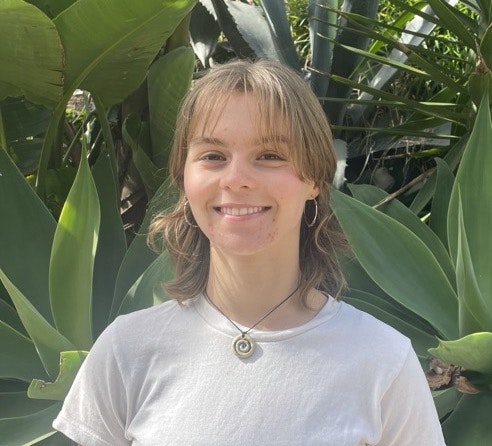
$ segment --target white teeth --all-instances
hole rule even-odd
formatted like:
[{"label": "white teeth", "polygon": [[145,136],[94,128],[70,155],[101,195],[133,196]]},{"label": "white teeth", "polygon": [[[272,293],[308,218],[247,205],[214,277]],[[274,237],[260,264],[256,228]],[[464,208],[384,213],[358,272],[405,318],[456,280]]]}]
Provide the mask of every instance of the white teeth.
[{"label": "white teeth", "polygon": [[249,207],[245,208],[221,208],[221,212],[224,214],[235,216],[239,216],[252,214],[260,212],[266,208],[263,207]]}]

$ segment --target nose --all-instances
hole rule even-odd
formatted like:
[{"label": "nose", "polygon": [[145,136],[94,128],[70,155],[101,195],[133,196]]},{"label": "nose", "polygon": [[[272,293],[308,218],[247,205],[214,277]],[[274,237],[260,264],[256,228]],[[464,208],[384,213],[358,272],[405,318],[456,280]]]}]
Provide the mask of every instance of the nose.
[{"label": "nose", "polygon": [[238,159],[232,159],[228,164],[224,171],[220,181],[220,185],[222,189],[236,190],[253,188],[255,183],[253,168],[247,161]]}]

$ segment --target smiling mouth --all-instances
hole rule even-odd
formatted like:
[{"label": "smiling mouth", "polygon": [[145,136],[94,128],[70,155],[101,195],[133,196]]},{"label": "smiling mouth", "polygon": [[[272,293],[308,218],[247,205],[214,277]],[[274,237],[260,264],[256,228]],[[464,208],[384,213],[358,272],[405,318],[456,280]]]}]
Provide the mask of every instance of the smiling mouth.
[{"label": "smiling mouth", "polygon": [[240,207],[242,208],[234,207],[218,207],[217,210],[223,214],[227,215],[236,216],[241,216],[254,214],[259,213],[265,211],[270,208],[266,207]]}]

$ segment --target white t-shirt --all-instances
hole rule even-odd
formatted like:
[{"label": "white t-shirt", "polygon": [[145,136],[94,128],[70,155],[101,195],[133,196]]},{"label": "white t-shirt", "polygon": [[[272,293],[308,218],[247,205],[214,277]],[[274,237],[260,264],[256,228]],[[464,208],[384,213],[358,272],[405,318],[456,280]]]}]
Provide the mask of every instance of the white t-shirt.
[{"label": "white t-shirt", "polygon": [[240,359],[232,351],[232,340],[239,331],[203,298],[199,297],[182,306],[173,301],[117,318],[98,339],[82,367],[53,426],[83,446],[229,445],[242,446],[302,445],[357,446],[367,445],[442,446],[444,442],[438,418],[424,374],[408,339],[381,322],[347,304],[330,299],[320,312],[308,323],[292,329],[271,332],[254,330],[250,333],[257,343],[255,353],[250,358]]}]

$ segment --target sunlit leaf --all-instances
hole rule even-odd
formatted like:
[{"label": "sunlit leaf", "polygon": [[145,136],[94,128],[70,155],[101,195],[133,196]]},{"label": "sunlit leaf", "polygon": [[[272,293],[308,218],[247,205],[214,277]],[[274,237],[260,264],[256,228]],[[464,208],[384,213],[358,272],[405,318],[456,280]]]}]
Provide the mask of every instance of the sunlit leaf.
[{"label": "sunlit leaf", "polygon": [[457,296],[443,271],[427,246],[407,228],[388,216],[338,191],[332,191],[332,207],[353,249],[354,253],[364,268],[375,282],[394,299],[426,320],[432,325],[446,338],[454,339],[458,336],[456,322],[458,313]]},{"label": "sunlit leaf", "polygon": [[57,329],[77,347],[63,350],[89,350],[92,344],[91,309],[93,269],[100,221],[99,199],[86,157],[82,156],[76,177],[62,210],[54,238],[50,264],[49,282],[51,304],[54,318]]},{"label": "sunlit leaf", "polygon": [[449,341],[440,340],[438,347],[429,349],[429,353],[447,363],[461,366],[468,370],[476,371],[486,374],[492,373],[492,332],[481,332],[471,334],[457,340]]},{"label": "sunlit leaf", "polygon": [[81,365],[88,353],[87,351],[66,351],[60,353],[60,371],[58,376],[54,382],[47,382],[43,380],[37,379],[32,380],[27,392],[29,398],[38,399],[58,400],[63,401],[70,388]]},{"label": "sunlit leaf", "polygon": [[59,352],[67,350],[75,350],[74,346],[63,336],[50,325],[19,290],[8,278],[0,268],[0,278],[8,292],[26,329],[35,345],[40,358],[46,370],[52,378],[58,374],[59,361]]}]

